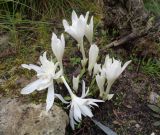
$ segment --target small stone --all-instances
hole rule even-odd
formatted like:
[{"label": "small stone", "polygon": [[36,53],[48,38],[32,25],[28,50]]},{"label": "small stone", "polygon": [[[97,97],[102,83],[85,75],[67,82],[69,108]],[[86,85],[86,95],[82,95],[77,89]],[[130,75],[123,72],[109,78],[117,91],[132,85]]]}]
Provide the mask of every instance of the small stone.
[{"label": "small stone", "polygon": [[68,117],[66,113],[59,107],[55,105],[52,108],[48,113],[46,112],[45,111],[45,104],[41,104],[37,105],[31,103],[29,104],[24,104],[16,99],[7,99],[3,98],[1,99],[0,100],[0,135],[65,135],[65,130],[66,126],[68,123]]},{"label": "small stone", "polygon": [[136,128],[140,128],[140,125],[138,124],[135,125]]},{"label": "small stone", "polygon": [[0,79],[0,84],[2,84],[6,81],[4,79]]},{"label": "small stone", "polygon": [[153,92],[151,92],[149,96],[149,102],[152,104],[157,104],[159,100],[158,100],[160,97],[157,93]]}]

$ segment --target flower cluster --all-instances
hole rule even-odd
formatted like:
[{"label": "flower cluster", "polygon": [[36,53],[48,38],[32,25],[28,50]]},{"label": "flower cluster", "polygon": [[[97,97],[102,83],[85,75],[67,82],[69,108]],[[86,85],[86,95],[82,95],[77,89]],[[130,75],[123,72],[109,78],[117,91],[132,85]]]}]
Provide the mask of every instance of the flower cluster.
[{"label": "flower cluster", "polygon": [[[81,121],[83,116],[94,117],[91,108],[94,106],[98,106],[97,103],[100,102],[104,102],[104,100],[109,100],[113,97],[113,94],[109,94],[110,89],[115,80],[116,80],[128,65],[131,61],[126,62],[122,68],[121,66],[121,62],[117,60],[111,58],[107,54],[104,64],[97,64],[97,60],[99,52],[99,48],[93,41],[93,16],[89,19],[89,12],[87,12],[85,16],[81,15],[80,14],[79,18],[74,10],[72,13],[72,23],[70,26],[67,20],[63,20],[63,24],[65,31],[70,35],[77,41],[77,45],[82,55],[81,63],[84,71],[85,70],[88,62],[88,66],[87,70],[89,75],[96,79],[97,85],[100,91],[100,96],[103,100],[97,99],[87,98],[89,91],[89,87],[86,92],[86,88],[85,83],[86,82],[82,81],[82,94],[80,98],[75,94],[79,89],[79,81],[84,75],[78,75],[77,77],[73,76],[72,82],[73,87],[71,88],[65,79],[64,74],[63,59],[65,48],[65,39],[63,34],[61,34],[60,40],[54,32],[52,35],[51,44],[52,50],[56,58],[57,62],[55,62],[52,60],[48,60],[45,52],[40,57],[40,61],[41,65],[39,66],[31,64],[27,65],[28,64],[22,64],[22,67],[32,70],[36,71],[37,75],[37,80],[29,84],[21,90],[21,94],[29,94],[36,90],[39,91],[43,90],[47,88],[48,90],[46,101],[46,111],[48,112],[51,108],[53,106],[54,100],[56,97],[66,104],[69,104],[70,110],[69,112],[70,124],[73,130],[75,129],[75,124]],[[54,89],[54,85],[57,80],[61,80],[67,89],[69,94],[71,98],[71,101],[65,101],[61,94],[56,94]],[[84,35],[87,39],[89,44],[90,44],[90,48],[88,54],[89,54],[88,59],[84,48]],[[106,80],[107,80],[107,84],[106,91],[104,89]]]}]

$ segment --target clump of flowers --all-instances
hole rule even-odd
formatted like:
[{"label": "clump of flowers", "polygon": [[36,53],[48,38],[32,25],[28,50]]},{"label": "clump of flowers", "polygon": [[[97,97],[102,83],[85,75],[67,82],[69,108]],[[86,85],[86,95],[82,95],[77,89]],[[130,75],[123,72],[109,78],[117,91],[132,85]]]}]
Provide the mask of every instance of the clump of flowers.
[{"label": "clump of flowers", "polygon": [[[75,124],[79,123],[82,119],[82,116],[86,117],[87,116],[91,118],[93,115],[92,110],[93,106],[99,107],[97,103],[106,101],[107,100],[111,100],[114,94],[110,94],[111,87],[115,81],[129,64],[131,61],[126,62],[122,67],[121,62],[109,57],[109,55],[106,55],[105,61],[103,65],[97,63],[99,53],[99,49],[97,45],[93,41],[93,15],[90,19],[88,24],[89,12],[87,12],[85,16],[81,15],[80,14],[79,18],[74,10],[72,13],[72,23],[70,26],[67,20],[63,20],[63,25],[66,33],[70,35],[77,41],[77,45],[82,55],[82,61],[81,59],[82,68],[90,77],[92,74],[92,80],[87,80],[91,83],[94,78],[96,79],[97,85],[99,89],[99,95],[100,99],[87,98],[89,91],[89,87],[86,92],[86,88],[85,83],[86,82],[82,81],[82,87],[81,91],[82,95],[80,97],[75,94],[79,89],[79,80],[84,78],[83,73],[73,77],[72,82],[72,89],[64,77],[65,73],[65,68],[62,61],[65,49],[65,38],[63,34],[61,34],[60,40],[54,32],[52,35],[51,44],[52,50],[56,58],[57,62],[53,62],[52,60],[48,60],[45,52],[40,57],[40,61],[41,65],[39,66],[31,64],[27,65],[28,64],[22,64],[22,67],[26,68],[30,70],[34,70],[37,74],[37,80],[29,84],[21,90],[21,94],[29,94],[36,90],[39,91],[43,90],[47,88],[48,90],[46,101],[46,111],[49,111],[53,105],[55,97],[59,98],[63,103],[68,104],[68,107],[70,107],[69,116],[70,120],[70,124],[73,130],[75,129]],[[65,86],[71,98],[71,101],[65,101],[61,94],[56,94],[54,88],[54,82],[60,80]],[[87,58],[84,46],[84,35],[87,39],[89,44],[90,44],[90,48],[88,52],[89,56]],[[106,83],[107,84],[106,91],[105,89]],[[88,68],[86,66],[88,62]],[[61,85],[60,83],[57,85]]]}]

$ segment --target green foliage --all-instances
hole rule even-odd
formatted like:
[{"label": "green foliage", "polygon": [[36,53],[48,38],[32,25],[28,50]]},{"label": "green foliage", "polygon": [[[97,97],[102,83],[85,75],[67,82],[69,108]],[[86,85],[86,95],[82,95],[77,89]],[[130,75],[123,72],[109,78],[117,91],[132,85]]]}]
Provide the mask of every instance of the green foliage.
[{"label": "green foliage", "polygon": [[[101,11],[99,10],[100,8],[96,5],[95,7],[95,1],[90,2],[90,4],[85,4],[87,3],[85,2],[89,3],[90,0],[0,0],[0,31],[4,31],[10,34],[10,41],[15,46],[12,46],[18,50],[16,51],[19,51],[21,47],[21,42],[28,40],[36,42],[37,43],[30,43],[32,44],[41,45],[46,48],[45,44],[48,44],[48,40],[46,39],[50,39],[49,35],[54,30],[55,31],[54,27],[58,25],[62,18],[66,18],[69,16],[73,9],[77,11],[77,12],[84,13],[89,10],[91,13],[96,11],[97,12]],[[62,27],[62,23],[61,26],[59,27]]]},{"label": "green foliage", "polygon": [[73,57],[71,58],[70,59],[70,60],[73,66],[75,66],[79,64],[80,62],[81,64],[81,58],[77,57],[79,58]]},{"label": "green foliage", "polygon": [[151,59],[146,60],[148,61],[142,60],[142,64],[141,69],[144,73],[148,75],[152,76],[156,77],[154,76],[160,77],[160,61],[158,60],[157,60],[150,58]]},{"label": "green foliage", "polygon": [[152,116],[156,118],[157,119],[159,119],[157,121],[152,124],[155,126],[160,126],[160,106],[152,105],[151,104],[147,106],[155,113],[152,113]]},{"label": "green foliage", "polygon": [[160,15],[160,4],[159,0],[144,0],[144,3],[147,10],[152,13],[156,15]]}]

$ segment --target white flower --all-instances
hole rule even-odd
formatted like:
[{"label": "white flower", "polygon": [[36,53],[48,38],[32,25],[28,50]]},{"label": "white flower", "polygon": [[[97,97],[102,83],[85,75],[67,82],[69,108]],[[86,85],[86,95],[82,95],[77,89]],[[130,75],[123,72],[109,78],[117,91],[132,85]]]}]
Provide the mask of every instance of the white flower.
[{"label": "white flower", "polygon": [[99,51],[99,47],[98,49],[97,45],[93,44],[93,46],[92,44],[89,50],[89,62],[88,69],[90,76],[92,71],[92,70],[94,66],[96,63]]},{"label": "white flower", "polygon": [[72,25],[70,26],[66,20],[63,20],[63,25],[65,29],[65,31],[69,34],[76,40],[77,40],[77,41],[80,45],[82,41],[83,43],[83,38],[85,34],[86,25],[87,19],[88,21],[88,16],[89,12],[87,12],[85,17],[82,15],[80,15],[79,19],[75,11],[73,11],[72,14]]},{"label": "white flower", "polygon": [[93,72],[93,76],[99,73],[101,69],[101,64],[99,64],[95,63]]},{"label": "white flower", "polygon": [[90,22],[91,23],[87,24],[86,25],[85,35],[86,37],[90,43],[91,44],[92,44],[93,36],[93,15],[90,20]]},{"label": "white flower", "polygon": [[57,59],[60,64],[60,65],[63,70],[62,62],[64,51],[65,45],[65,41],[64,36],[65,35],[61,34],[61,39],[58,39],[55,33],[52,33],[52,40],[51,44],[52,50]]},{"label": "white flower", "polygon": [[89,88],[86,93],[85,90],[85,83],[83,80],[82,89],[82,93],[81,97],[78,97],[74,94],[73,93],[71,89],[67,83],[64,77],[63,76],[61,77],[71,96],[70,108],[69,116],[70,120],[70,124],[73,130],[75,129],[75,124],[76,124],[82,120],[82,115],[86,117],[86,116],[91,117],[93,117],[93,113],[92,113],[91,109],[93,106],[97,106],[98,108],[98,105],[94,102],[105,102],[102,100],[87,98],[85,100],[85,98],[87,95],[89,91]]},{"label": "white flower", "polygon": [[51,61],[47,60],[46,56],[46,52],[44,52],[43,56],[40,56],[40,61],[42,65],[40,66],[35,65],[31,64],[27,65],[28,64],[22,64],[22,67],[26,68],[30,70],[32,69],[36,71],[37,73],[37,80],[29,84],[24,88],[21,90],[21,94],[29,94],[36,90],[39,91],[43,90],[44,89],[48,88],[48,90],[46,102],[47,103],[46,107],[46,111],[50,111],[49,110],[52,106],[53,105],[55,96],[56,96],[61,99],[62,99],[61,95],[57,94],[54,93],[54,88],[53,79],[58,79],[62,74],[62,70],[60,70],[57,72],[56,72],[58,65],[58,63],[55,64]]},{"label": "white flower", "polygon": [[75,11],[73,11],[72,14],[72,25],[69,25],[67,21],[65,20],[63,20],[63,25],[65,29],[65,33],[66,32],[72,36],[78,43],[78,47],[80,47],[80,51],[81,51],[83,59],[81,62],[83,67],[85,67],[86,63],[87,63],[87,59],[85,53],[83,42],[83,38],[85,34],[86,26],[86,25],[88,18],[89,12],[87,12],[85,17],[82,15],[80,15],[79,19]]},{"label": "white flower", "polygon": [[76,77],[73,76],[72,82],[73,86],[73,88],[77,93],[78,88],[80,75],[79,75]]},{"label": "white flower", "polygon": [[131,60],[127,62],[122,66],[124,67],[121,67],[121,62],[117,60],[110,58],[109,59],[109,55],[107,55],[105,61],[105,63],[102,70],[104,70],[104,71],[106,75],[107,81],[107,85],[108,83],[106,93],[109,94],[109,91],[111,87],[114,82],[120,75],[124,70],[131,62]]},{"label": "white flower", "polygon": [[82,115],[86,117],[87,116],[91,118],[92,116],[93,118],[93,114],[91,110],[91,107],[95,106],[99,107],[98,106],[95,102],[104,102],[101,100],[93,99],[87,98],[89,99],[85,99],[85,98],[87,95],[89,91],[88,89],[86,93],[85,90],[85,83],[83,80],[83,86],[82,93],[81,97],[77,97],[76,95],[71,96],[72,98],[72,100],[70,104],[71,106],[69,116],[70,120],[70,124],[73,130],[75,129],[75,126],[74,125],[78,123],[76,122],[80,122],[82,119]]},{"label": "white flower", "polygon": [[96,80],[98,87],[100,91],[100,95],[98,96],[103,97],[104,91],[105,77],[101,75],[96,75]]}]

